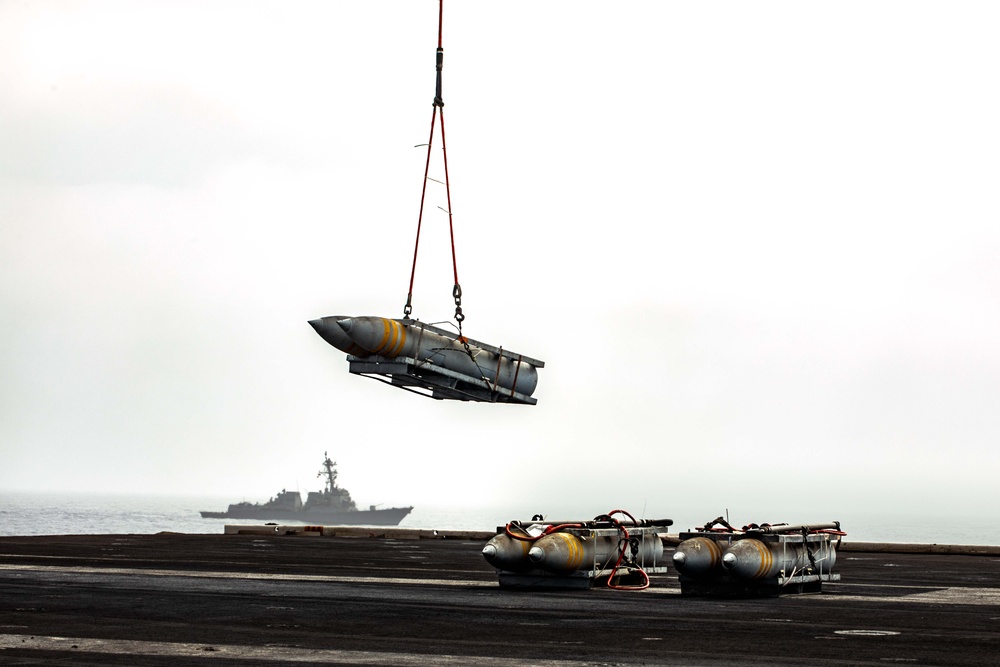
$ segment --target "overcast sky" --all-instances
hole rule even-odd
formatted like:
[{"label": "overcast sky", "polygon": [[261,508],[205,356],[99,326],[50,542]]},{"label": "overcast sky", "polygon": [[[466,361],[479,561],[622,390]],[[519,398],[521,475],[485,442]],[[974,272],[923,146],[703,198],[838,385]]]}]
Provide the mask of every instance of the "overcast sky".
[{"label": "overcast sky", "polygon": [[[425,154],[433,91],[438,2],[90,2],[0,1],[0,489],[227,495],[263,500],[283,486],[314,491],[324,450],[340,464],[341,481],[361,503],[564,509],[582,516],[619,507],[661,517],[694,506],[709,520],[727,508],[752,521],[780,519],[792,508],[826,521],[844,510],[975,512],[997,504],[1000,432],[1000,39],[1000,7],[991,2],[460,2],[446,2],[444,93],[454,222],[467,335],[544,361],[534,407],[431,401],[348,373],[345,356],[318,338],[306,320],[337,314],[401,317],[408,284]],[[414,293],[414,315],[429,323],[450,319],[452,279],[443,188],[431,182]],[[437,150],[430,177],[444,178]]]}]

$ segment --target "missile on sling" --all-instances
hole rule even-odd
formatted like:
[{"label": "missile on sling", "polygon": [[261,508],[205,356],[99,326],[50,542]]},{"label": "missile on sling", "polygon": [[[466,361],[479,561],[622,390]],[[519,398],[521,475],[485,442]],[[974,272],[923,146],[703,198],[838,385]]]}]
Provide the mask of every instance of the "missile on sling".
[{"label": "missile on sling", "polygon": [[347,353],[353,374],[389,376],[392,384],[406,388],[428,390],[434,398],[504,402],[537,403],[531,396],[537,385],[537,369],[545,366],[543,362],[484,344],[414,320],[396,320],[378,317],[330,316],[308,322],[321,337],[336,348]]},{"label": "missile on sling", "polygon": [[722,560],[722,548],[716,540],[705,537],[695,537],[681,541],[675,549],[672,559],[675,569],[680,573],[692,577],[703,577],[717,572],[721,566]]},{"label": "missile on sling", "polygon": [[803,572],[810,569],[820,569],[826,572],[831,570],[836,560],[836,550],[828,540],[820,542],[809,543],[809,548],[800,543],[768,543],[748,537],[735,542],[722,555],[722,567],[731,574],[743,579],[756,580],[773,578],[781,574],[790,578],[794,572]]}]

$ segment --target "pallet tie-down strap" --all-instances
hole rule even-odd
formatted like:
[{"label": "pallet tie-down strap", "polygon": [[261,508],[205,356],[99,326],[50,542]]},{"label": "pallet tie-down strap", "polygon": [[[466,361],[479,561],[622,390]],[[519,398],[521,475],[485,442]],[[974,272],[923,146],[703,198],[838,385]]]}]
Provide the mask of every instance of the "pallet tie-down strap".
[{"label": "pallet tie-down strap", "polygon": [[807,528],[803,527],[802,533],[803,543],[811,566],[814,571],[816,570],[816,560],[812,550],[809,545],[808,536],[809,532]]},{"label": "pallet tie-down strap", "polygon": [[[502,359],[503,357],[503,349],[501,345],[499,349],[501,353],[497,355],[497,362],[495,371],[494,380],[491,384],[491,402],[496,402],[499,394],[499,385]],[[490,381],[486,378],[488,383]]]},{"label": "pallet tie-down strap", "polygon": [[[416,327],[419,331],[416,344],[415,349],[420,350],[422,346],[422,343],[425,330],[423,326],[416,325]],[[418,368],[423,365],[430,362],[429,358],[422,359],[414,358],[415,362],[414,366]]]},{"label": "pallet tie-down strap", "polygon": [[511,399],[514,397],[515,390],[517,386],[517,381],[521,363],[522,359],[522,355],[519,353],[516,367],[512,385],[510,392]]},{"label": "pallet tie-down strap", "polygon": [[[491,387],[492,402],[496,402],[500,397],[501,389],[500,383],[502,360],[504,356],[502,345],[498,354],[494,380],[491,384],[488,377],[483,378]],[[509,395],[511,399],[515,398],[518,377],[523,355],[518,354],[512,385],[509,389]]]},{"label": "pallet tie-down strap", "polygon": [[[461,334],[461,327],[459,326],[460,331],[456,340],[463,345],[464,349],[470,358],[482,374],[482,370],[479,366],[475,356],[472,353],[471,348],[465,336]],[[425,327],[418,322],[414,326],[419,329],[418,340],[417,338],[416,349],[421,349],[422,342],[425,331]],[[431,354],[425,358],[421,359],[415,359],[414,367],[419,367],[426,365],[433,365],[431,358]],[[431,351],[436,352],[446,351],[450,348],[444,347],[439,348],[432,348]],[[488,378],[484,378],[488,384]]]}]

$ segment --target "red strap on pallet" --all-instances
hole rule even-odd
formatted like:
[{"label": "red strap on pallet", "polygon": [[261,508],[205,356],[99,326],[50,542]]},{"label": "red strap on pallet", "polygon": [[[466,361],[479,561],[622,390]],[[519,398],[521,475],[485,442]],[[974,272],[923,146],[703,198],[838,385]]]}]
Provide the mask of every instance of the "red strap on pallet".
[{"label": "red strap on pallet", "polygon": [[412,298],[419,244],[432,148],[436,121],[440,115],[441,137],[445,179],[454,280],[453,296],[456,304],[456,316],[461,331],[461,323],[464,318],[461,307],[461,289],[458,277],[450,194],[450,183],[448,170],[442,92],[443,49],[442,44],[443,22],[443,0],[439,0],[439,19],[438,42],[436,57],[436,83],[435,96],[432,107],[432,115],[430,133],[427,145],[427,155],[420,204],[415,245],[408,293],[403,317],[409,317],[412,312]]}]

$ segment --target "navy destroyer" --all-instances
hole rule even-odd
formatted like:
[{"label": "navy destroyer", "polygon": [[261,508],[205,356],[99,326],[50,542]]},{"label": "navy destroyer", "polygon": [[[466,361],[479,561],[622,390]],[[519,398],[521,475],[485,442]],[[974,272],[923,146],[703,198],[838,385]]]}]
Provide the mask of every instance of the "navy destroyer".
[{"label": "navy destroyer", "polygon": [[318,476],[327,478],[324,491],[309,492],[304,504],[299,491],[283,491],[266,503],[243,502],[230,504],[226,512],[200,511],[202,518],[235,519],[254,519],[266,521],[295,522],[324,525],[356,525],[395,526],[412,511],[413,506],[378,509],[374,504],[366,510],[359,510],[347,490],[336,485],[337,472],[335,464],[325,452],[323,467]]}]

